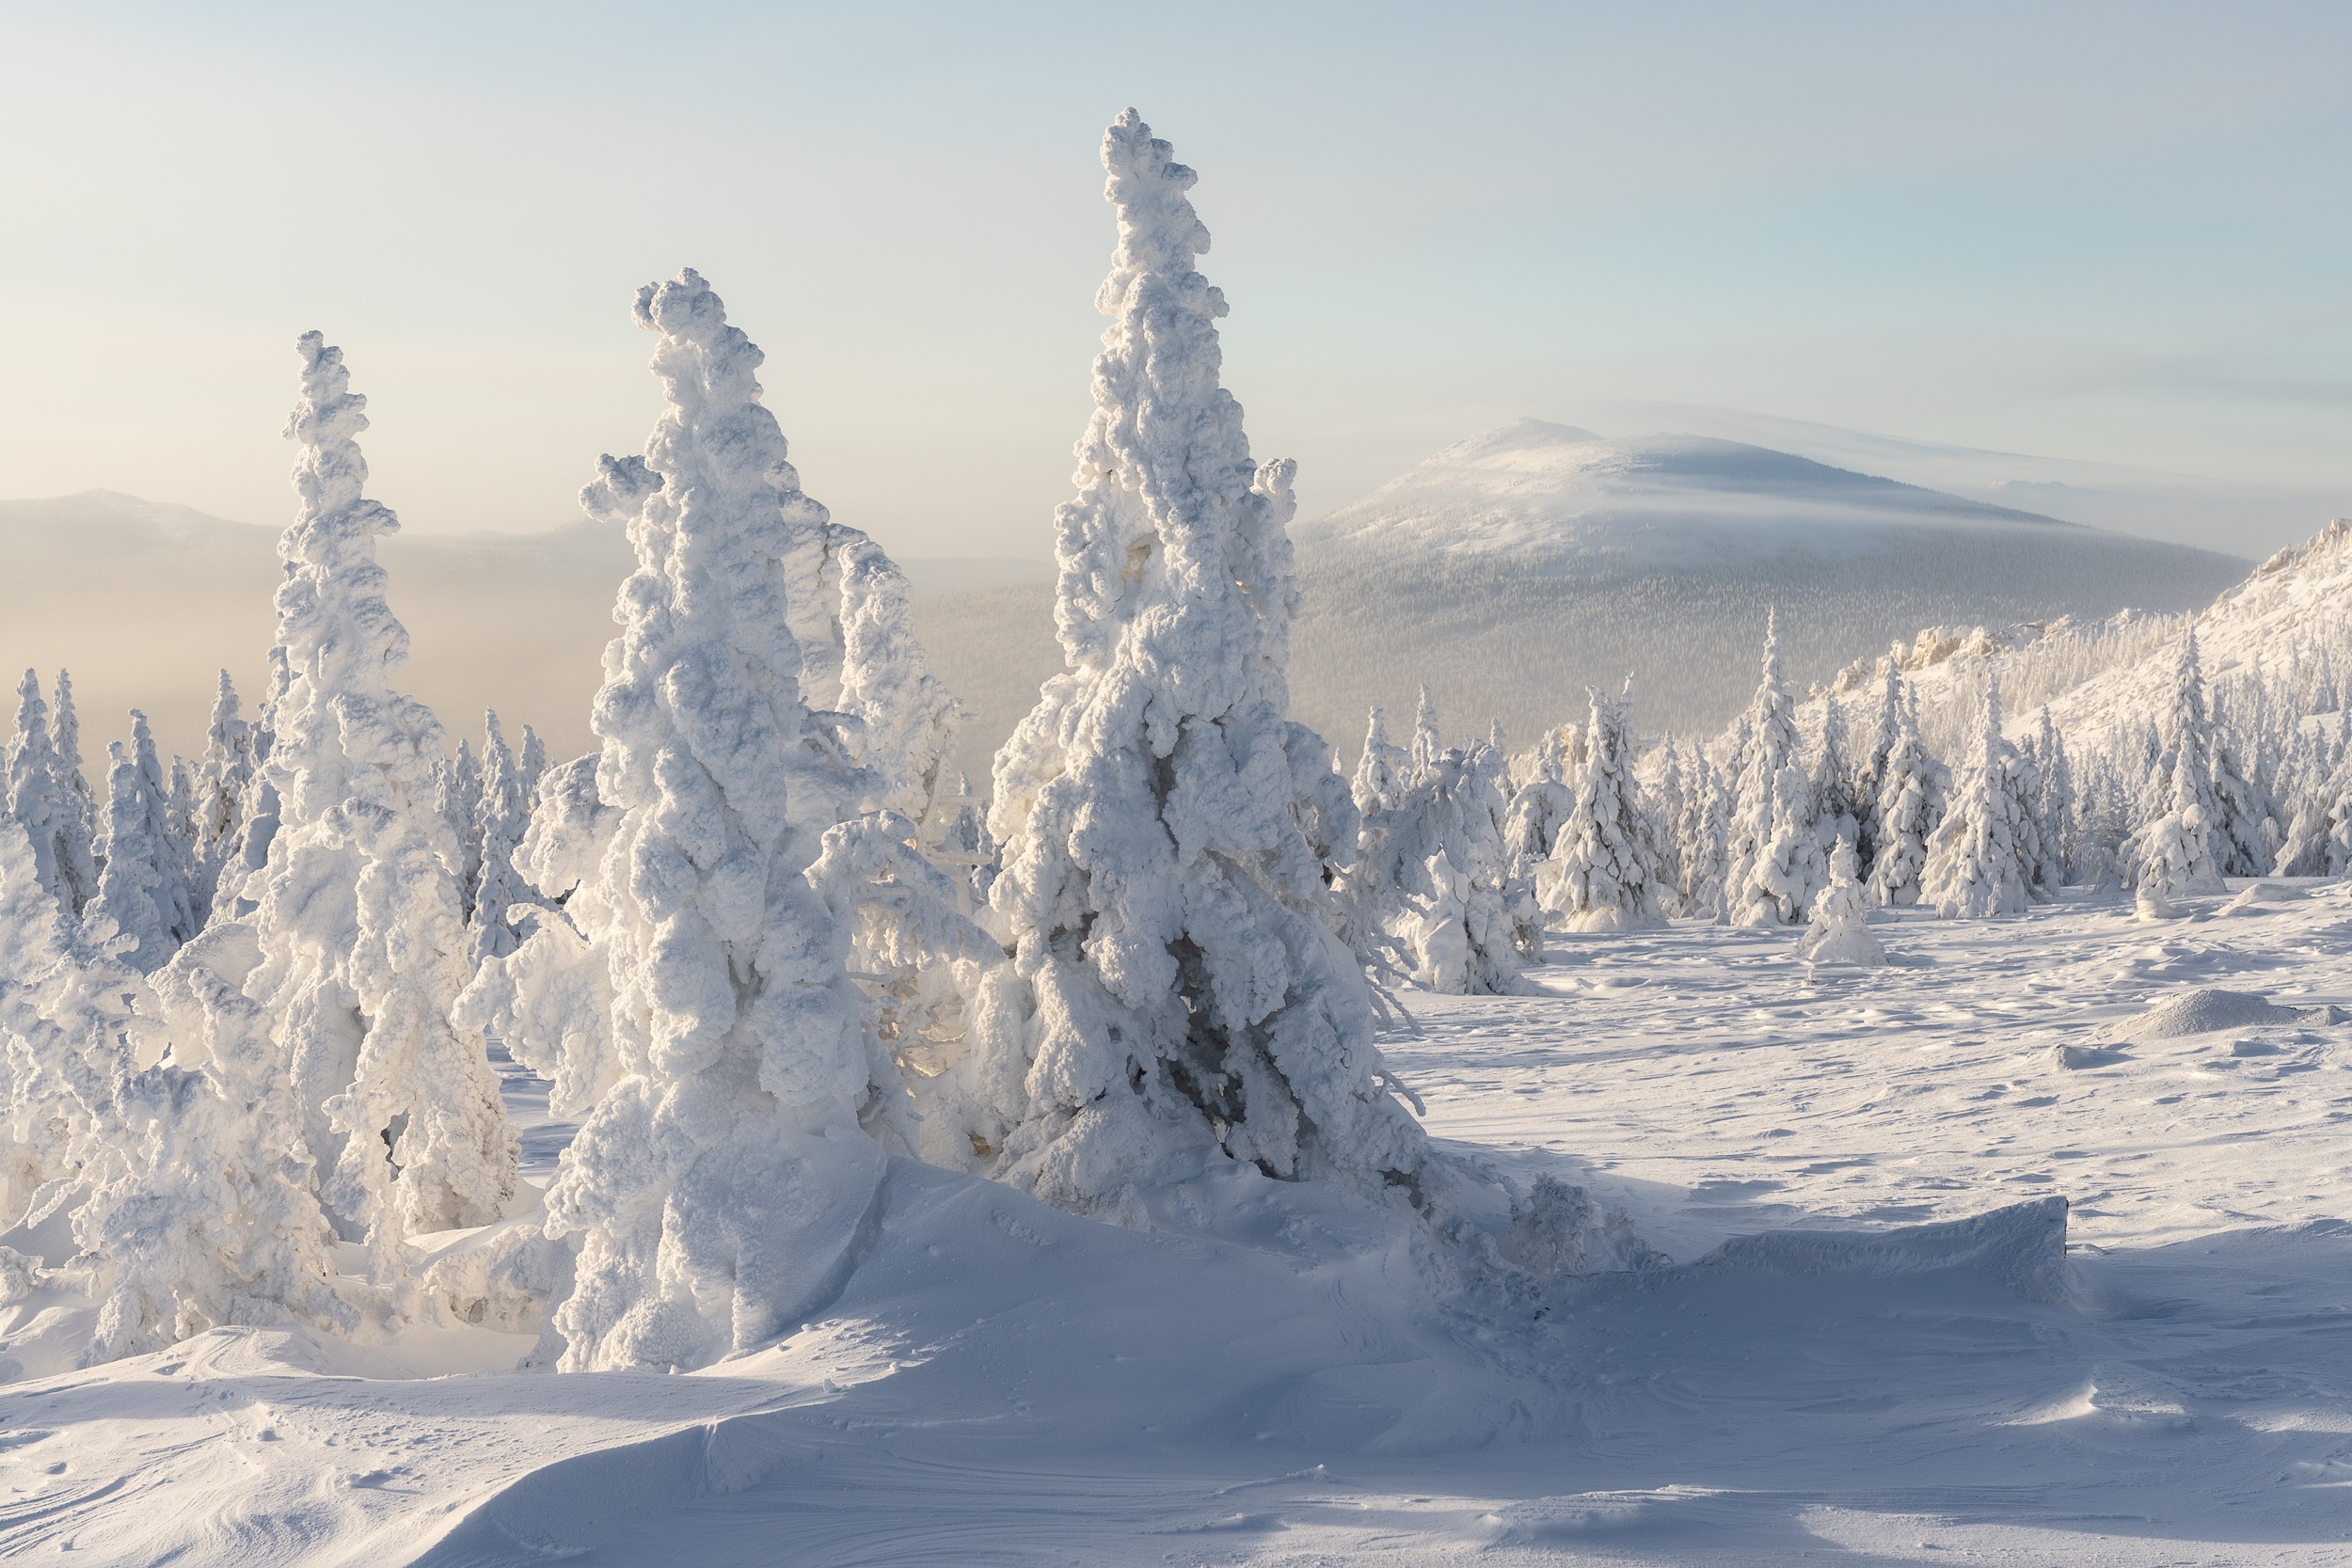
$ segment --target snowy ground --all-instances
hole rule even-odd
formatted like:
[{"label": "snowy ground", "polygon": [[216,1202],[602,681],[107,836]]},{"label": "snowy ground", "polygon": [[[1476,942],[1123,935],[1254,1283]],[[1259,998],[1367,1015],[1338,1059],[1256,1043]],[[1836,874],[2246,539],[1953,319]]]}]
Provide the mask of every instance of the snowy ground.
[{"label": "snowy ground", "polygon": [[[2158,1034],[2144,1010],[2200,986],[2259,993],[2282,1008],[2352,1007],[2352,896],[2341,883],[2273,883],[2159,926],[2088,899],[1987,925],[1905,918],[1878,927],[1898,962],[1883,971],[1806,974],[1788,938],[1684,927],[1644,938],[1564,938],[1539,997],[1411,1000],[1423,1033],[1388,1046],[1438,1132],[1525,1174],[1555,1169],[1625,1204],[1652,1243],[1687,1263],[1736,1234],[1917,1227],[2057,1193],[2074,1202],[2066,1299],[2027,1301],[1990,1266],[1902,1271],[1851,1243],[1791,1243],[1593,1292],[1541,1324],[1482,1322],[1427,1307],[1391,1254],[1269,1250],[1114,1230],[1043,1210],[1009,1191],[903,1164],[894,1170],[882,1238],[826,1318],[777,1348],[686,1377],[492,1374],[527,1343],[471,1330],[361,1351],[283,1331],[223,1331],[157,1356],[0,1388],[0,1558],[98,1562],[767,1563],[2341,1563],[2352,1558],[2352,1212],[2343,1124],[2352,1109],[2352,1027],[2320,1009],[2188,1036]],[[0,1348],[33,1372],[72,1325],[30,1304],[0,1322]],[[530,1143],[541,1170],[561,1142],[551,1127]]]}]

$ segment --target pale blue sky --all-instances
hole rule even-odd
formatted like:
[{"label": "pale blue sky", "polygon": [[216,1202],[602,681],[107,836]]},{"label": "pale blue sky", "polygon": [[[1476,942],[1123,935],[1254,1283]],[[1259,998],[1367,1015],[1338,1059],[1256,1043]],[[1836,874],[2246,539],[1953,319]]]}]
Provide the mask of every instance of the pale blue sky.
[{"label": "pale blue sky", "polygon": [[1203,176],[1194,197],[1217,243],[1202,267],[1229,293],[1228,370],[1260,454],[1299,457],[1306,511],[1326,511],[1472,429],[1605,397],[1722,404],[1928,439],[2352,493],[2351,8],[2339,5],[944,6],[483,5],[350,9],[311,5],[2,7],[11,63],[0,107],[0,496],[111,487],[258,522],[282,519],[293,336],[315,325],[344,346],[372,407],[375,489],[415,528],[541,527],[564,519],[598,451],[636,451],[656,404],[627,304],[638,282],[696,265],[771,355],[766,380],[811,492],[906,555],[1043,553],[1084,413],[1110,227],[1095,157],[1102,124],[1132,102]]}]

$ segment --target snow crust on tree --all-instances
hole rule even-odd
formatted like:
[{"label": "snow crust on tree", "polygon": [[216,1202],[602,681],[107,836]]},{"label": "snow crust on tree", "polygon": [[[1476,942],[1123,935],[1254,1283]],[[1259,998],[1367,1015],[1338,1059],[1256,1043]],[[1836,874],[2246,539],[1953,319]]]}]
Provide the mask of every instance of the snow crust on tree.
[{"label": "snow crust on tree", "polygon": [[1800,742],[1793,696],[1784,676],[1778,645],[1776,615],[1769,616],[1759,682],[1734,748],[1736,803],[1730,826],[1725,894],[1726,920],[1735,926],[1793,925],[1804,921],[1813,895],[1827,876],[1819,840],[1812,784],[1801,770],[1792,784],[1784,775],[1798,768]]},{"label": "snow crust on tree", "polygon": [[1369,814],[1388,807],[1402,798],[1412,768],[1410,753],[1394,744],[1388,736],[1384,709],[1375,705],[1370,708],[1365,739],[1351,786],[1352,796],[1360,813]]},{"label": "snow crust on tree", "polygon": [[208,920],[252,806],[257,770],[254,727],[242,717],[241,702],[228,671],[221,670],[207,731],[206,749],[199,766],[196,809],[194,818],[194,854],[200,921]]},{"label": "snow crust on tree", "polygon": [[2169,743],[2153,764],[2144,794],[2146,823],[2123,845],[2119,858],[2133,886],[2143,891],[2143,911],[2160,915],[2184,897],[2224,891],[2222,865],[2216,843],[2222,809],[2214,781],[2214,736],[2196,634],[2192,628],[2184,640],[2172,687]]},{"label": "snow crust on tree", "polygon": [[839,708],[862,721],[859,762],[875,774],[879,807],[909,819],[929,843],[942,828],[934,819],[947,796],[948,762],[958,735],[971,714],[937,677],[914,631],[906,576],[870,538],[846,529],[849,536],[839,552],[839,616],[842,633]]},{"label": "snow crust on tree", "polygon": [[591,512],[626,515],[639,566],[624,585],[592,719],[600,753],[548,774],[519,860],[541,892],[564,901],[509,958],[490,964],[459,1012],[468,1028],[498,1030],[516,1058],[550,1078],[564,1108],[594,1103],[548,1195],[548,1233],[578,1248],[572,1286],[551,1313],[565,1370],[694,1367],[775,1337],[840,1284],[875,1200],[884,1152],[860,1126],[860,1110],[905,1092],[878,1075],[860,1025],[862,1002],[845,970],[849,934],[806,879],[824,831],[850,814],[867,782],[803,700],[802,649],[786,616],[797,549],[823,512],[803,494],[755,374],[764,358],[697,273],[640,290],[635,319],[659,338],[652,363],[668,401],[641,462],[607,461],[581,499]]},{"label": "snow crust on tree", "polygon": [[1856,878],[1856,862],[1851,842],[1842,836],[1834,847],[1829,859],[1829,881],[1814,904],[1806,934],[1799,943],[1799,957],[1812,962],[1877,966],[1887,962],[1884,949],[1867,927],[1868,894]]},{"label": "snow crust on tree", "polygon": [[75,845],[76,806],[51,733],[49,714],[37,672],[27,669],[19,687],[15,728],[6,752],[6,805],[8,814],[24,831],[40,885],[67,911],[78,911],[93,886],[78,879],[90,874],[87,844]]},{"label": "snow crust on tree", "polygon": [[216,942],[196,945],[174,965],[166,989],[188,1001],[230,1075],[282,1074],[325,1206],[344,1237],[366,1241],[380,1282],[399,1275],[404,1237],[496,1220],[515,1189],[515,1146],[487,1059],[454,1033],[448,1018],[468,974],[457,879],[458,843],[435,797],[434,765],[443,754],[444,732],[428,708],[391,687],[408,640],[389,607],[373,541],[398,528],[391,511],[363,495],[367,470],[356,438],[368,423],[339,351],[313,332],[300,339],[301,388],[286,434],[296,442],[297,516],[278,546],[287,578],[278,593],[278,663],[284,675],[271,705],[273,735],[263,768],[279,819],[242,895],[255,906]]},{"label": "snow crust on tree", "polygon": [[2028,882],[2037,854],[2027,807],[2032,786],[2029,766],[2003,736],[1997,678],[1987,685],[1978,746],[1960,769],[1943,819],[1929,839],[1927,863],[1921,877],[1921,896],[1946,917],[1987,918],[2024,913],[2032,899]]},{"label": "snow crust on tree", "polygon": [[1540,957],[1543,916],[1530,873],[1506,847],[1499,826],[1502,804],[1495,780],[1470,756],[1458,750],[1439,752],[1425,776],[1407,787],[1393,806],[1365,816],[1348,879],[1352,927],[1378,927],[1405,977],[1429,990],[1453,994],[1515,994],[1524,990],[1523,966]]},{"label": "snow crust on tree", "polygon": [[530,822],[531,806],[521,765],[506,742],[495,709],[485,713],[485,745],[473,836],[478,846],[475,879],[467,906],[468,956],[472,967],[513,951],[518,940],[508,912],[517,904],[533,901],[515,864],[515,852]]},{"label": "snow crust on tree", "polygon": [[1426,683],[1420,687],[1416,708],[1415,724],[1408,750],[1408,764],[1411,775],[1417,782],[1434,772],[1445,750],[1435,704]]},{"label": "snow crust on tree", "polygon": [[1209,240],[1185,194],[1197,179],[1130,109],[1108,129],[1102,150],[1120,239],[1096,305],[1111,320],[1094,372],[1094,414],[1078,447],[1077,497],[1058,510],[1057,626],[1067,661],[997,758],[991,829],[1005,847],[991,912],[1014,958],[992,979],[967,1065],[976,1166],[1062,1208],[1142,1224],[1152,1193],[1219,1170],[1345,1181],[1373,1194],[1412,1180],[1427,1155],[1420,1129],[1384,1086],[1372,993],[1329,910],[1332,863],[1349,858],[1359,814],[1322,738],[1286,718],[1289,632],[1296,604],[1286,526],[1295,509],[1291,464],[1252,462],[1238,404],[1219,384],[1221,295],[1193,265]]},{"label": "snow crust on tree", "polygon": [[1536,884],[1540,903],[1574,931],[1635,930],[1663,924],[1663,911],[1644,840],[1648,831],[1644,821],[1634,772],[1629,705],[1590,687],[1587,756],[1567,818],[1550,857],[1538,871]]},{"label": "snow crust on tree", "polygon": [[97,889],[96,847],[98,811],[96,793],[85,774],[79,719],[69,671],[58,669],[50,708],[51,752],[57,783],[66,791],[67,821],[59,840],[60,866],[72,901],[71,912],[78,914]]},{"label": "snow crust on tree", "polygon": [[1948,770],[1928,752],[1910,705],[1905,700],[1903,675],[1891,658],[1882,662],[1883,695],[1878,732],[1873,740],[1873,782],[1876,794],[1871,815],[1871,835],[1876,847],[1867,879],[1870,897],[1881,905],[1905,907],[1918,904],[1929,858],[1929,841],[1944,818],[1949,784]]}]

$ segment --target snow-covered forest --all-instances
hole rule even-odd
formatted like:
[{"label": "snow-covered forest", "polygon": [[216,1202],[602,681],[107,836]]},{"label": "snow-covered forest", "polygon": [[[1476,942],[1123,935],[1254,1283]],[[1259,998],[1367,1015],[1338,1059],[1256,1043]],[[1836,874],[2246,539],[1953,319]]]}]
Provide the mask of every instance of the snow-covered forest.
[{"label": "snow-covered forest", "polygon": [[[1881,969],[1924,932],[2090,907],[2155,942],[2241,881],[2352,873],[2352,527],[2336,522],[2201,613],[1922,633],[1807,691],[1785,678],[1774,626],[1757,626],[1753,701],[1722,735],[1655,734],[1614,674],[1577,694],[1578,721],[1516,736],[1483,713],[1370,711],[1361,736],[1321,736],[1291,714],[1293,464],[1254,454],[1222,366],[1193,173],[1130,110],[1102,149],[1119,228],[1073,496],[1057,513],[1055,626],[1065,659],[983,781],[958,774],[956,675],[926,656],[889,549],[804,492],[763,393],[764,356],[696,271],[643,288],[633,303],[665,405],[642,451],[590,464],[582,507],[626,526],[637,566],[619,585],[587,756],[552,757],[521,714],[437,715],[401,689],[409,639],[375,546],[400,524],[367,484],[365,371],[315,331],[296,344],[294,491],[265,691],[239,693],[224,672],[201,756],[163,755],[141,715],[83,715],[68,670],[26,671],[18,689],[0,834],[1,1300],[17,1376],[100,1368],[230,1329],[289,1329],[364,1349],[489,1330],[530,1373],[680,1372],[737,1364],[822,1317],[873,1257],[895,1172],[919,1167],[936,1204],[1005,1186],[1064,1214],[1186,1244],[1239,1242],[1305,1261],[1372,1258],[1348,1291],[1406,1294],[1496,1333],[1598,1279],[1663,1272],[1670,1259],[1607,1195],[1451,1144],[1394,1061],[1426,996],[1543,999],[1547,958],[1590,962],[1680,929],[1771,937],[1813,978]],[[535,1180],[511,1089],[528,1080],[566,1141]]]}]

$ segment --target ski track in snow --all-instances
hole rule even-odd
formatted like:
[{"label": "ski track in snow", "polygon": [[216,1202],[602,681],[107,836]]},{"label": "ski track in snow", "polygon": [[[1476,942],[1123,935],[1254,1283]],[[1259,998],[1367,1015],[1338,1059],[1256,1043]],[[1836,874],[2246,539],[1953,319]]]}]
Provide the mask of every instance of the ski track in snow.
[{"label": "ski track in snow", "polygon": [[[2352,1006],[2352,888],[2274,881],[2253,899],[2201,901],[2191,919],[2138,925],[2113,902],[2079,896],[2015,921],[1878,918],[1888,968],[1807,973],[1795,936],[1679,926],[1648,934],[1560,938],[1532,997],[1406,999],[1422,1033],[1384,1042],[1392,1068],[1427,1101],[1431,1131],[1524,1177],[1553,1170],[1628,1208],[1646,1239],[1686,1262],[1729,1236],[1775,1228],[1868,1229],[1963,1216],[2056,1192],[2072,1198],[2075,1301],[2038,1306],[1965,1269],[1903,1277],[1713,1272],[1596,1291],[1558,1321],[1526,1332],[1409,1308],[1390,1258],[1327,1261],[1091,1225],[965,1178],[894,1164],[881,1239],[826,1317],[775,1348],[684,1376],[501,1374],[529,1341],[467,1329],[361,1350],[290,1330],[221,1330],[160,1354],[0,1387],[0,1559],[114,1563],[1661,1563],[2337,1564],[2352,1559],[2352,1234],[2345,1224],[2352,1027],[2309,1017],[2161,1039],[2134,1032],[2148,1006],[2200,986],[2257,993],[2283,1006]],[[543,1085],[500,1062],[533,1179],[544,1180],[569,1129],[546,1119]]]}]

